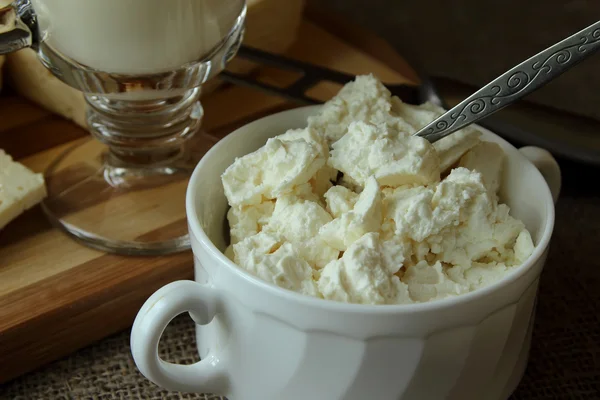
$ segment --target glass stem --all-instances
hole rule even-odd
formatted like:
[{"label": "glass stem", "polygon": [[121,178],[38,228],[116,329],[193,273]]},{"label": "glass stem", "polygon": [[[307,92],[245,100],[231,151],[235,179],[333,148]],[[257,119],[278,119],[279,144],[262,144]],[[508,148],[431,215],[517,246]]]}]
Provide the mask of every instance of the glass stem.
[{"label": "glass stem", "polygon": [[200,95],[200,88],[195,88],[176,96],[158,99],[142,99],[134,92],[115,98],[111,98],[99,95],[85,95],[86,100],[89,106],[87,112],[88,125],[93,136],[109,147],[106,162],[115,167],[134,168],[146,168],[171,162],[184,153],[184,145],[200,128],[203,112],[199,99]]}]

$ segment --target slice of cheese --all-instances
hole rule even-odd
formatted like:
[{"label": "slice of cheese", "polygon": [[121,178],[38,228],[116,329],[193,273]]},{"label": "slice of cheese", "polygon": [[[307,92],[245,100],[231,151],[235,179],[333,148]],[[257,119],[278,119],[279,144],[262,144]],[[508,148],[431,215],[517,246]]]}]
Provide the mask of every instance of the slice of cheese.
[{"label": "slice of cheese", "polygon": [[33,172],[20,163],[13,161],[12,157],[0,149],[0,230],[26,210],[32,207],[41,201],[47,194],[44,179],[41,174]]}]

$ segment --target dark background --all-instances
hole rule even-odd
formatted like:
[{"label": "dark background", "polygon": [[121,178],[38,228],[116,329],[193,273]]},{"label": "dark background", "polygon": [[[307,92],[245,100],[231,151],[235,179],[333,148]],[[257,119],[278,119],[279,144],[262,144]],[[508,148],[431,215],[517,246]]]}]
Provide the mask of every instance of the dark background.
[{"label": "dark background", "polygon": [[[430,75],[449,77],[463,82],[480,86],[515,65],[549,46],[597,21],[600,15],[600,0],[509,0],[497,1],[465,0],[425,0],[418,1],[402,0],[328,0],[323,3],[383,36],[403,53],[419,60]],[[543,104],[553,106],[600,120],[600,108],[597,94],[600,89],[600,53],[531,95],[528,99]]]}]

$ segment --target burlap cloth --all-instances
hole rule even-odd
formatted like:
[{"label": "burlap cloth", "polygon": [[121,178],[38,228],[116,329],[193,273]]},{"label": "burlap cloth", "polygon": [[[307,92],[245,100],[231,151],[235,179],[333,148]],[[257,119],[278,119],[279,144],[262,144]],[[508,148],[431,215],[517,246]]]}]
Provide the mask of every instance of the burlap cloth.
[{"label": "burlap cloth", "polygon": [[[586,399],[600,399],[600,259],[598,255],[600,245],[600,169],[592,169],[563,162],[563,192],[557,208],[557,218],[553,242],[547,265],[542,275],[539,302],[534,331],[530,360],[525,376],[511,400]],[[131,358],[129,346],[129,330],[104,340],[40,370],[19,378],[0,388],[0,398],[5,399],[199,399],[223,399],[219,396],[184,394],[164,391],[156,387],[139,374]],[[192,321],[187,317],[178,317],[167,329],[160,347],[164,359],[189,364],[197,359]],[[377,393],[373,393],[373,399],[377,399]]]}]

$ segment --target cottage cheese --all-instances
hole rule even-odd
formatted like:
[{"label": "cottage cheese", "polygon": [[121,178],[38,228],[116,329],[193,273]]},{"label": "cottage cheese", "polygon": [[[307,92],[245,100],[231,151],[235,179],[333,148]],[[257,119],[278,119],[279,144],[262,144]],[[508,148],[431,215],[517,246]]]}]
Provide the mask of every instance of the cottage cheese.
[{"label": "cottage cheese", "polygon": [[231,206],[260,204],[264,198],[273,199],[297,186],[307,182],[325,165],[326,156],[320,143],[307,140],[301,137],[296,138],[273,138],[268,140],[265,146],[256,151],[238,159],[223,173],[222,180],[226,196]]},{"label": "cottage cheese", "polygon": [[261,231],[263,226],[267,224],[275,208],[275,203],[272,201],[266,201],[260,204],[245,206],[231,207],[228,212],[227,216],[229,224],[230,230],[231,243],[234,244]]},{"label": "cottage cheese", "polygon": [[483,181],[488,189],[493,193],[497,193],[500,187],[501,180],[505,155],[503,150],[497,143],[487,142],[480,142],[461,157],[458,164],[460,166],[472,170],[476,170],[481,173]]},{"label": "cottage cheese", "polygon": [[[322,133],[327,142],[331,144],[337,141],[346,134],[351,123],[356,122],[363,122],[385,126],[396,131],[411,135],[436,118],[443,114],[445,110],[438,106],[431,103],[427,103],[417,106],[404,103],[398,98],[393,96],[381,82],[371,75],[365,75],[356,77],[354,82],[346,84],[335,97],[326,103],[319,115],[308,118],[308,126]],[[438,153],[441,172],[445,172],[458,161],[464,153],[479,143],[480,133],[472,127],[466,127],[432,144]]]},{"label": "cottage cheese", "polygon": [[313,269],[305,260],[301,258],[290,243],[286,243],[282,239],[264,232],[262,232],[247,238],[233,246],[234,260],[237,264],[262,280],[293,291],[312,296],[320,296],[316,283],[313,279]]},{"label": "cottage cheese", "polygon": [[319,199],[323,198],[325,194],[333,185],[337,178],[339,171],[333,168],[328,165],[324,165],[315,175],[309,182],[312,188],[312,192],[316,194]]},{"label": "cottage cheese", "polygon": [[412,302],[407,284],[401,281],[397,274],[401,263],[395,262],[391,263],[386,259],[384,250],[380,241],[378,233],[367,233],[353,243],[339,260],[332,261],[323,270],[318,282],[318,288],[325,299],[341,301],[351,303],[374,304],[389,304],[408,303]]},{"label": "cottage cheese", "polygon": [[267,282],[304,294],[336,301],[366,304],[398,304],[431,301],[467,293],[502,279],[531,255],[535,245],[523,223],[510,215],[508,206],[498,201],[505,155],[499,145],[481,141],[479,132],[472,128],[466,128],[431,145],[425,139],[410,136],[444,111],[431,103],[413,107],[394,97],[374,76],[361,76],[344,87],[337,96],[324,105],[320,114],[309,118],[307,128],[291,130],[269,140],[264,147],[235,161],[222,176],[226,196],[231,207],[227,215],[231,231],[231,244],[226,251],[227,256],[242,268]]},{"label": "cottage cheese", "polygon": [[347,188],[341,185],[337,185],[331,187],[324,195],[327,206],[327,210],[334,218],[338,218],[343,214],[353,210],[354,207],[358,198],[358,194]]},{"label": "cottage cheese", "polygon": [[[439,157],[440,165],[440,172],[445,172],[458,161],[464,153],[479,143],[481,133],[469,126],[458,131],[435,142],[433,145]],[[430,122],[444,113],[444,109],[431,103],[427,103],[417,106],[404,103],[396,96],[392,100],[392,108],[391,112],[403,119],[410,125],[409,134],[415,133]]]},{"label": "cottage cheese", "polygon": [[459,295],[470,291],[467,279],[460,283],[451,279],[449,275],[439,261],[430,264],[426,261],[421,261],[414,265],[407,267],[403,279],[408,288],[410,299],[417,302],[423,302],[446,297]]},{"label": "cottage cheese", "polygon": [[440,162],[440,172],[446,172],[461,158],[463,154],[480,143],[480,132],[468,127],[467,127],[443,138],[437,141],[433,144],[439,156]]},{"label": "cottage cheese", "polygon": [[[465,168],[457,168],[434,189],[420,187],[396,191],[385,198],[386,208],[385,223],[382,229],[390,236],[397,236],[409,241],[418,243],[413,255],[416,260],[439,261],[454,265],[468,265],[484,257],[494,249],[508,250],[515,242],[520,233],[525,229],[523,223],[509,216],[507,205],[498,205],[483,183],[481,174],[476,171],[470,171]],[[507,258],[511,254],[506,252]]]},{"label": "cottage cheese", "polygon": [[299,243],[317,235],[321,227],[332,220],[331,215],[321,206],[318,203],[308,200],[299,199],[294,196],[281,196],[276,202],[273,214],[265,230],[276,232],[286,240],[292,243]]},{"label": "cottage cheese", "polygon": [[392,96],[388,89],[372,75],[364,75],[345,85],[336,96],[326,103],[319,114],[308,119],[309,127],[321,132],[328,143],[333,143],[345,135],[349,125],[353,122],[368,122],[378,125],[383,124],[402,132],[410,132],[413,128],[403,119],[392,112]]},{"label": "cottage cheese", "polygon": [[368,232],[378,232],[381,226],[382,218],[382,201],[381,194],[378,183],[374,177],[370,177],[367,181],[364,189],[358,198],[352,210],[344,213],[330,222],[322,226],[319,231],[319,237],[330,246],[340,251],[344,251],[355,241],[359,239]]},{"label": "cottage cheese", "polygon": [[424,138],[407,135],[382,125],[374,125],[361,122],[354,122],[349,125],[347,133],[332,145],[331,155],[327,164],[351,178],[356,183],[363,185],[369,177],[374,176],[381,185],[385,186],[394,187],[406,184],[429,184],[439,181],[439,158],[432,145]]},{"label": "cottage cheese", "polygon": [[332,216],[319,204],[313,201],[300,199],[294,196],[284,196],[277,199],[274,211],[268,223],[263,229],[267,232],[272,232],[291,244],[301,257],[316,268],[321,268],[331,261],[337,259],[339,255],[339,251],[317,238],[320,228],[332,221]]}]

